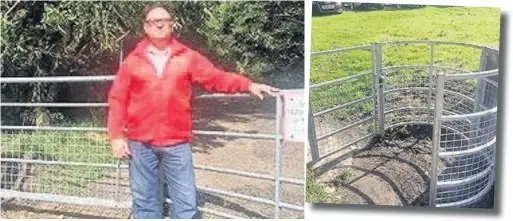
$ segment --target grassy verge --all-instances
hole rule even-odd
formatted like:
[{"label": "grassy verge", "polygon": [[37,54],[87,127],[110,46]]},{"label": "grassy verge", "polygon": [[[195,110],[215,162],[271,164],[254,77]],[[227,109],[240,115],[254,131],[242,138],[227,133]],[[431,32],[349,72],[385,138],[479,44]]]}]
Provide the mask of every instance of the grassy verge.
[{"label": "grassy verge", "polygon": [[310,168],[307,169],[306,188],[306,200],[304,201],[311,203],[331,203],[342,204],[343,202],[325,191],[327,185],[317,182],[315,175],[315,172]]}]

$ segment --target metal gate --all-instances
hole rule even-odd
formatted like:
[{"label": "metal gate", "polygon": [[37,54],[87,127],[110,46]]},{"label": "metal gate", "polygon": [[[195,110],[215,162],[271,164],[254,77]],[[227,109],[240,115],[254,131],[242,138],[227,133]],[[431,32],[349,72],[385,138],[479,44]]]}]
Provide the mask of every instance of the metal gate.
[{"label": "metal gate", "polygon": [[[337,156],[349,154],[355,150],[364,148],[372,139],[384,135],[386,129],[404,125],[433,125],[433,146],[430,176],[429,202],[431,206],[444,207],[461,207],[471,204],[488,192],[494,181],[497,87],[498,68],[486,63],[491,59],[497,62],[498,50],[482,46],[456,42],[428,41],[402,41],[380,43],[311,53],[312,58],[343,53],[353,53],[358,56],[368,55],[369,64],[368,69],[350,76],[316,84],[310,86],[310,100],[311,110],[309,122],[310,160],[309,164],[317,166],[325,164]],[[435,61],[435,53],[443,53],[446,46],[465,48],[481,55],[477,73],[450,64],[438,65],[441,61]],[[416,56],[413,60],[423,60],[424,64],[395,63],[385,57],[383,51],[387,46],[389,51],[388,56],[392,56],[407,45],[418,45]]]},{"label": "metal gate", "polygon": [[[17,198],[117,208],[131,208],[130,192],[128,186],[128,166],[125,161],[114,160],[106,134],[107,129],[102,127],[52,126],[0,125],[2,136],[1,167],[2,171],[1,192],[2,198]],[[219,184],[237,182],[234,177],[244,178],[250,183],[256,183],[263,186],[260,190],[252,193],[243,193],[225,187],[197,186],[203,201],[233,199],[243,201],[229,209],[229,201],[224,202],[219,210],[200,205],[200,211],[219,217],[238,218],[252,217],[255,213],[245,212],[245,206],[252,204],[252,210],[274,218],[303,216],[303,199],[290,202],[291,192],[298,193],[297,189],[302,190],[305,183],[301,176],[293,178],[285,176],[282,172],[284,142],[280,126],[282,115],[282,95],[275,99],[274,133],[251,133],[196,130],[192,132],[197,137],[204,137],[213,141],[217,138],[244,139],[266,141],[272,152],[266,153],[273,159],[268,167],[273,171],[263,172],[246,171],[238,169],[222,168],[205,165],[195,165],[195,171],[209,171],[219,174]],[[0,78],[1,84],[55,83],[107,82],[113,80],[115,76],[66,76],[66,77]],[[107,103],[23,103],[1,103],[1,107],[61,107],[78,108],[93,107],[102,108],[107,107]],[[244,95],[215,95],[202,95],[196,99],[209,99],[222,98],[231,99],[249,97]],[[265,145],[257,148],[266,149]],[[271,187],[268,191],[263,187]],[[167,198],[166,203],[172,203]],[[252,127],[246,124],[247,129]],[[232,178],[225,177],[230,174]]]}]

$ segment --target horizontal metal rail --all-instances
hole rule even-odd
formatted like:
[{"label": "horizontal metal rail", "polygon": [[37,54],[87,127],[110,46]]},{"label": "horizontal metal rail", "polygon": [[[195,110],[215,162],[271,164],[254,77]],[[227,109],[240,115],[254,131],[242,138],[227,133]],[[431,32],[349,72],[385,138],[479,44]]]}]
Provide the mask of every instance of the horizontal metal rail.
[{"label": "horizontal metal rail", "polygon": [[[402,107],[400,108],[390,109],[384,112],[385,114],[389,114],[397,111],[412,110],[419,110],[430,111],[434,110],[434,107],[429,108],[427,107]],[[456,115],[456,113],[451,111],[445,110],[443,110],[443,113],[448,113],[452,115]],[[469,120],[465,120],[466,122],[471,123],[471,121]],[[449,114],[448,116],[450,116]],[[407,121],[406,123],[408,123]]]},{"label": "horizontal metal rail", "polygon": [[380,43],[385,45],[400,44],[433,44],[431,43],[438,45],[448,45],[463,46],[470,47],[478,49],[481,49],[485,47],[480,45],[475,44],[458,42],[448,41],[443,41],[423,40],[409,40],[407,41],[394,41],[382,42]]},{"label": "horizontal metal rail", "polygon": [[[2,197],[10,198],[13,197],[18,197],[26,199],[46,201],[65,203],[73,202],[73,204],[83,205],[100,206],[108,208],[123,209],[127,209],[132,207],[132,202],[128,201],[121,202],[109,199],[91,198],[80,197],[72,196],[66,196],[53,194],[43,193],[37,193],[25,192],[9,190],[1,189]],[[226,213],[214,211],[203,207],[199,207],[198,209],[203,212],[226,218],[237,219],[243,217],[239,217]],[[169,198],[165,200],[170,202]]]},{"label": "horizontal metal rail", "polygon": [[0,125],[0,129],[3,130],[40,130],[61,131],[90,131],[107,132],[107,128],[95,127],[63,127],[43,126],[26,126],[6,125]]},{"label": "horizontal metal rail", "polygon": [[[106,132],[108,128],[90,127],[63,127],[41,126],[20,126],[4,125],[0,125],[0,130],[39,130],[62,131],[93,131]],[[276,135],[270,134],[255,134],[249,133],[227,132],[213,131],[197,130],[193,130],[193,134],[197,135],[210,136],[220,136],[229,137],[242,138],[261,139],[272,140],[276,139]]]},{"label": "horizontal metal rail", "polygon": [[317,138],[317,141],[319,141],[334,135],[335,134],[339,133],[350,128],[354,127],[372,120],[376,118],[373,116],[368,118],[367,118],[354,123],[341,128],[328,133],[324,135]]},{"label": "horizontal metal rail", "polygon": [[362,103],[373,99],[373,96],[367,96],[369,97],[364,97],[364,98],[339,105],[325,110],[317,112],[313,114],[313,117],[315,117],[329,113],[343,108],[348,107]]},{"label": "horizontal metal rail", "polygon": [[375,134],[377,133],[373,132],[366,135],[352,141],[335,150],[332,151],[321,156],[319,160],[322,159],[323,159],[338,152],[343,150],[348,147],[362,141],[363,140],[377,135]]},{"label": "horizontal metal rail", "polygon": [[430,111],[434,109],[435,108],[423,107],[399,107],[401,108],[390,109],[385,111],[384,113],[387,114],[398,111],[411,110],[421,110]]},{"label": "horizontal metal rail", "polygon": [[211,131],[199,130],[193,130],[193,134],[197,135],[212,136],[222,136],[226,137],[243,138],[260,139],[273,140],[280,136],[278,135],[279,136],[272,134],[256,134],[248,133],[228,132]]},{"label": "horizontal metal rail", "polygon": [[434,66],[428,65],[401,65],[397,66],[394,66],[384,67],[381,69],[385,72],[391,72],[400,70],[409,69],[421,70],[433,68],[433,69],[437,69],[448,70],[457,71],[465,73],[474,73],[467,70],[453,67],[444,66],[432,65]]},{"label": "horizontal metal rail", "polygon": [[[108,207],[121,208],[131,208],[131,202],[121,202],[113,200],[87,197],[67,196],[52,194],[24,192],[1,189],[2,197],[10,198],[13,197],[20,197],[28,199],[32,199],[49,201],[58,202],[64,202],[68,203],[73,202],[74,204],[85,205],[92,205]],[[202,192],[205,192],[222,195],[231,197],[250,201],[270,205],[275,205],[276,203],[272,200],[235,193],[233,193],[226,191],[202,186],[198,186],[197,189]],[[283,203],[279,203],[282,208],[300,211],[304,210],[301,206]],[[66,201],[62,201],[63,199],[67,199]]]},{"label": "horizontal metal rail", "polygon": [[[412,90],[421,91],[430,91],[430,88],[426,87],[405,87],[401,88],[396,88],[384,91],[383,93],[385,94],[398,91],[414,91]],[[474,98],[472,98],[464,94],[450,90],[445,90],[444,92],[448,94],[449,94],[461,97],[461,98],[465,98],[467,100],[471,102],[474,102]]]},{"label": "horizontal metal rail", "polygon": [[358,79],[363,77],[367,75],[373,75],[373,72],[364,72],[366,73],[361,73],[349,76],[346,77],[333,80],[320,83],[316,84],[310,86],[310,89],[313,89],[321,87],[328,86],[336,84],[346,83],[348,81]]},{"label": "horizontal metal rail", "polygon": [[320,51],[316,52],[311,52],[311,57],[323,55],[333,54],[338,53],[348,52],[358,50],[369,50],[371,49],[371,45],[362,45],[360,46],[356,46],[344,48],[340,48],[331,50]]},{"label": "horizontal metal rail", "polygon": [[445,75],[445,79],[448,80],[464,80],[472,78],[484,78],[498,75],[498,69],[494,69],[494,70],[485,71],[481,72],[471,72],[467,73],[455,74]]},{"label": "horizontal metal rail", "polygon": [[421,121],[410,121],[406,122],[402,122],[386,126],[385,129],[387,129],[400,126],[409,125],[432,125],[432,123]]},{"label": "horizontal metal rail", "polygon": [[[3,102],[5,103],[0,103],[0,106],[9,107],[84,107],[88,108],[93,107],[108,107],[108,103],[102,102],[104,103],[82,103],[78,102],[74,103],[36,103],[24,102],[26,103],[20,102]],[[226,98],[248,98],[252,97],[252,95],[246,94],[206,94],[195,97],[195,99],[205,99]]]},{"label": "horizontal metal rail", "polygon": [[437,186],[438,188],[443,187],[441,188],[448,187],[452,187],[464,185],[475,181],[480,179],[491,174],[489,173],[493,171],[493,164],[490,164],[486,169],[474,175],[467,177],[463,179],[446,181],[439,181],[437,182]]},{"label": "horizontal metal rail", "polygon": [[494,136],[491,140],[483,144],[476,147],[464,150],[458,151],[440,151],[439,154],[440,157],[453,157],[467,155],[473,154],[477,152],[481,151],[495,144],[496,142],[496,137]]},{"label": "horizontal metal rail", "polygon": [[488,180],[488,184],[477,194],[464,200],[455,202],[439,204],[437,202],[436,207],[460,207],[471,204],[472,203],[480,199],[486,194],[487,194],[491,188],[494,180],[490,179]]},{"label": "horizontal metal rail", "polygon": [[463,120],[467,119],[472,118],[489,115],[492,114],[496,114],[497,112],[497,108],[496,106],[494,107],[483,111],[467,114],[449,115],[445,115],[441,117],[441,120],[444,121]]},{"label": "horizontal metal rail", "polygon": [[286,203],[280,202],[279,205],[281,208],[290,209],[288,210],[293,210],[301,212],[304,211],[304,207],[302,206]]},{"label": "horizontal metal rail", "polygon": [[71,83],[76,82],[99,82],[110,81],[114,80],[115,76],[116,75],[104,75],[102,76],[62,76],[40,77],[0,77],[0,83],[33,83],[38,82],[43,83],[60,83],[67,82]]},{"label": "horizontal metal rail", "polygon": [[[119,165],[115,164],[106,164],[83,162],[54,161],[42,160],[27,159],[17,158],[1,158],[0,161],[5,162],[13,162],[28,163],[50,165],[77,166],[90,167],[99,167],[115,169],[117,168],[124,169],[128,169],[128,165],[126,164]],[[265,174],[247,172],[221,168],[206,166],[199,165],[195,165],[193,168],[201,170],[216,172],[241,176],[246,177],[263,179],[264,180],[274,181],[276,180],[274,176]],[[281,182],[298,185],[304,185],[305,181],[300,179],[285,177],[280,177],[279,179]]]},{"label": "horizontal metal rail", "polygon": [[257,197],[249,196],[242,194],[237,193],[233,193],[223,190],[200,186],[198,184],[197,189],[203,192],[207,192],[211,193],[216,194],[227,196],[250,201],[269,205],[276,205],[275,201],[263,198]]},{"label": "horizontal metal rail", "polygon": [[108,107],[108,103],[15,103],[9,102],[7,103],[0,103],[0,106],[9,107]]},{"label": "horizontal metal rail", "polygon": [[[206,166],[195,166],[195,168],[203,170],[222,173],[226,174],[230,174],[248,177],[253,178],[258,178],[271,181],[275,181],[276,180],[274,176],[270,175],[254,173],[246,172],[235,170],[218,168],[214,167]],[[306,181],[292,178],[280,177],[279,180],[283,182],[293,184],[300,185],[304,185]]]},{"label": "horizontal metal rail", "polygon": [[[402,122],[391,125],[385,127],[385,129],[387,129],[400,126],[409,125],[427,125],[432,126],[433,124],[432,122],[418,121],[410,121],[408,122]],[[447,130],[449,130],[455,133],[456,133],[462,137],[466,140],[469,140],[468,136],[465,135],[461,132],[453,128],[443,125],[441,127]]]},{"label": "horizontal metal rail", "polygon": [[128,201],[122,202],[111,199],[105,199],[88,197],[68,196],[53,194],[46,193],[24,192],[4,189],[0,189],[0,192],[3,198],[10,198],[19,197],[25,199],[47,201],[65,203],[71,203],[81,205],[101,206],[108,208],[131,208],[132,203]]}]

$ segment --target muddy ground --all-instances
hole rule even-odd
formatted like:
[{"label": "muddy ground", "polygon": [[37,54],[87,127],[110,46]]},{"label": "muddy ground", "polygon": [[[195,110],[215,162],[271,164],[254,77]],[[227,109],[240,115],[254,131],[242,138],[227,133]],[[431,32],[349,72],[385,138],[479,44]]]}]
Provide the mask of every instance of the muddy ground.
[{"label": "muddy ground", "polygon": [[[431,157],[431,140],[432,126],[405,126],[405,127],[393,128],[386,131],[385,139],[373,139],[366,148],[352,152],[352,159],[351,164],[340,164],[327,168],[321,166],[317,168],[318,180],[326,184],[326,192],[330,193],[347,204],[387,205],[392,206],[428,206],[429,176]],[[483,199],[469,206],[476,208],[493,208],[494,187]]]}]

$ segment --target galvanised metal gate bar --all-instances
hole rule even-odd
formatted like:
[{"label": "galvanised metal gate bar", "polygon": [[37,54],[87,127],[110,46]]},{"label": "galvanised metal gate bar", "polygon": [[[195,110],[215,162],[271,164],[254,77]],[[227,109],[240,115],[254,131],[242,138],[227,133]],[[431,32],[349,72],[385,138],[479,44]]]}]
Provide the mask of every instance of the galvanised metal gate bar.
[{"label": "galvanised metal gate bar", "polygon": [[[34,155],[44,155],[45,150],[32,148],[38,144],[22,142],[28,137],[28,141],[34,137],[38,140],[51,141],[56,137],[50,137],[47,133],[59,131],[65,133],[66,138],[71,138],[71,143],[83,141],[83,137],[77,137],[75,132],[96,132],[104,134],[108,129],[97,127],[69,127],[0,125],[3,135],[1,139],[11,141],[9,149],[2,141],[2,155],[0,159],[2,163],[2,182],[1,195],[5,198],[20,198],[86,205],[92,205],[116,208],[131,208],[131,201],[120,190],[123,178],[125,182],[128,177],[122,177],[121,171],[129,166],[113,159],[108,145],[104,137],[99,139],[94,147],[87,150],[88,156],[81,160],[50,159],[46,157],[33,159]],[[262,180],[272,181],[275,187],[273,199],[267,199],[209,187],[198,186],[199,191],[205,193],[211,193],[245,200],[275,207],[275,218],[280,218],[281,209],[286,209],[299,212],[304,211],[303,206],[281,202],[282,184],[304,185],[306,181],[295,178],[284,177],[281,172],[282,156],[281,156],[283,141],[280,125],[282,114],[282,96],[277,96],[276,101],[276,134],[241,133],[216,131],[194,130],[193,133],[197,136],[207,136],[256,139],[275,141],[275,155],[274,174],[264,174],[195,164],[194,169],[234,175]],[[86,193],[78,193],[71,191],[63,191],[58,188],[45,190],[45,184],[37,184],[36,189],[25,189],[16,185],[24,176],[31,177],[27,174],[22,174],[14,180],[14,174],[8,174],[19,167],[28,164],[32,164],[63,167],[68,166],[90,168],[84,173],[94,174],[93,172],[99,170],[115,170],[115,178],[110,184],[115,186],[114,193],[102,194],[91,196]],[[0,84],[15,84],[39,82],[52,83],[89,82],[102,82],[114,80],[114,76],[69,76],[65,77],[11,78],[0,78]],[[4,107],[107,107],[107,103],[0,103]],[[227,218],[242,218],[235,215],[202,207],[200,207],[200,211]],[[197,99],[207,99],[225,97],[250,97],[246,95],[235,95],[211,94],[198,96]],[[95,150],[103,154],[97,154],[98,160],[103,162],[95,162],[93,154]],[[69,147],[59,150],[60,146],[55,146],[53,151],[69,151]],[[90,148],[90,146],[81,146],[80,144],[73,147],[78,148]],[[22,133],[14,133],[13,131],[19,131]],[[79,154],[78,150],[71,150]],[[170,198],[165,201],[171,203]],[[7,131],[12,131],[11,133],[3,133]],[[14,154],[17,150],[18,156]],[[65,181],[64,178],[58,181]],[[56,185],[50,183],[46,185]]]},{"label": "galvanised metal gate bar", "polygon": [[[309,135],[312,160],[309,164],[321,164],[332,155],[350,152],[355,149],[362,149],[373,137],[383,135],[386,129],[403,125],[433,125],[433,146],[430,176],[430,205],[438,207],[461,207],[469,205],[478,200],[489,191],[495,179],[495,149],[498,67],[490,68],[487,62],[492,54],[498,57],[498,50],[473,44],[443,41],[399,41],[380,43],[311,53],[312,58],[329,55],[359,51],[369,52],[371,61],[368,72],[364,71],[350,76],[316,84],[310,86],[310,103],[312,112],[309,121],[309,131],[314,133]],[[457,67],[442,65],[435,65],[435,57],[436,49],[445,45],[469,48],[481,54],[479,72],[474,72]],[[405,45],[427,45],[429,55],[428,64],[394,64],[390,66],[384,66],[383,48],[387,46],[402,46]]]}]

